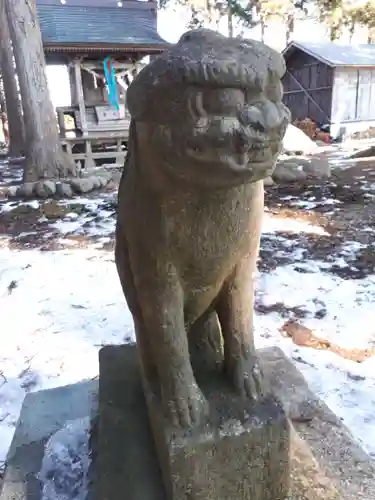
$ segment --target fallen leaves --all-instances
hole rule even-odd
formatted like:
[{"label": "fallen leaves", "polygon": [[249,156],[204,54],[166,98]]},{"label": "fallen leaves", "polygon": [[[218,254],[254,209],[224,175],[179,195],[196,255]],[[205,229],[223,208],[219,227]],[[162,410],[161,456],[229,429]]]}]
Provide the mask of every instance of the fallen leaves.
[{"label": "fallen leaves", "polygon": [[290,337],[295,344],[301,346],[309,347],[320,350],[329,350],[344,358],[355,362],[360,363],[373,356],[375,356],[375,347],[363,349],[349,349],[341,347],[325,339],[316,336],[311,329],[299,323],[292,318],[284,323],[280,330],[283,335],[287,337]]}]

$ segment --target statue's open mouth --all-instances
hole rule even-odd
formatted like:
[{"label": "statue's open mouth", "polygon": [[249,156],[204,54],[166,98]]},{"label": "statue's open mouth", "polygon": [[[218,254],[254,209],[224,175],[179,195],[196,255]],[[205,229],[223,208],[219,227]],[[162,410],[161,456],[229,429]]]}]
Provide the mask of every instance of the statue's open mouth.
[{"label": "statue's open mouth", "polygon": [[236,150],[222,147],[212,148],[187,147],[185,152],[189,157],[194,159],[199,162],[221,165],[226,165],[232,170],[242,171],[254,167],[261,168],[271,164],[279,152],[280,146],[280,141],[269,141],[261,145],[258,143],[246,148],[241,148]]}]

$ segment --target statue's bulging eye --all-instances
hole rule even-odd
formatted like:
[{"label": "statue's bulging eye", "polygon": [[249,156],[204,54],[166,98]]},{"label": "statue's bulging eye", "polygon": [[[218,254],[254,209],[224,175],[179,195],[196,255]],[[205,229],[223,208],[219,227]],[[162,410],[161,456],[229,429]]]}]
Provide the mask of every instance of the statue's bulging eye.
[{"label": "statue's bulging eye", "polygon": [[211,89],[204,90],[203,95],[203,106],[205,111],[210,115],[230,115],[234,116],[239,108],[243,106],[245,101],[243,91],[239,89],[230,88],[226,89]]}]

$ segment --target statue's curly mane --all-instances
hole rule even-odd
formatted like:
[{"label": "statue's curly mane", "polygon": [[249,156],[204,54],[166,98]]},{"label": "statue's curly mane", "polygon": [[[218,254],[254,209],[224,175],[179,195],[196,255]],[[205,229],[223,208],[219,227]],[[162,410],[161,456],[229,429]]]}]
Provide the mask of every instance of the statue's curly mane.
[{"label": "statue's curly mane", "polygon": [[154,110],[160,100],[170,99],[169,94],[176,87],[185,87],[194,86],[202,88],[206,87],[227,88],[254,88],[263,89],[269,80],[273,78],[280,79],[285,71],[285,63],[283,57],[275,50],[255,40],[245,40],[237,38],[228,38],[214,31],[208,30],[191,30],[183,35],[178,43],[155,59],[142,70],[134,80],[127,91],[127,106],[131,115],[137,120],[148,119],[153,116]]}]

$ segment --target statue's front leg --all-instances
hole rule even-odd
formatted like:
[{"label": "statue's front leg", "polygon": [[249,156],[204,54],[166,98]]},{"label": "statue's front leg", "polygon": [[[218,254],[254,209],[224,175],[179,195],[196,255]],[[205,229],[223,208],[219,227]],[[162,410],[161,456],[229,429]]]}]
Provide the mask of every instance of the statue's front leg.
[{"label": "statue's front leg", "polygon": [[256,256],[249,255],[238,264],[222,289],[217,305],[217,309],[224,339],[224,361],[225,369],[232,380],[237,391],[244,396],[257,401],[264,393],[263,382],[263,372],[255,350],[253,331],[254,274]]},{"label": "statue's front leg", "polygon": [[172,283],[170,281],[166,284],[162,284],[157,290],[150,290],[149,286],[143,289],[141,295],[141,305],[145,327],[149,340],[154,360],[157,366],[158,380],[162,404],[165,415],[172,425],[178,427],[193,427],[199,425],[203,420],[208,410],[207,403],[196,382],[190,361],[187,336],[184,323],[183,300],[182,291],[178,283]]}]

